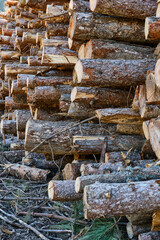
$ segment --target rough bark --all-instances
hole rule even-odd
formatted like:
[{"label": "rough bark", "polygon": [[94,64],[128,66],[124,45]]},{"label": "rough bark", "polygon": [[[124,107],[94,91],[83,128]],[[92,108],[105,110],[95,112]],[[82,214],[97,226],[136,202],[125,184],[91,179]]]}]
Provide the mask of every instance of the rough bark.
[{"label": "rough bark", "polygon": [[68,163],[63,170],[63,178],[66,180],[76,180],[77,177],[81,176],[80,167],[81,167],[81,163]]},{"label": "rough bark", "polygon": [[92,106],[89,104],[78,102],[71,102],[68,112],[68,116],[81,119],[86,119],[90,117],[95,115],[95,109],[96,109],[95,105]]},{"label": "rough bark", "polygon": [[120,168],[120,171],[116,172],[116,171],[111,173],[94,175],[85,176],[81,176],[76,179],[75,185],[75,189],[77,193],[79,192],[83,192],[84,187],[96,183],[94,182],[105,183],[125,183],[130,182],[143,181],[155,179],[160,179],[160,167],[158,166],[159,167],[147,168],[142,168],[138,167],[132,168],[133,167],[124,168]]},{"label": "rough bark", "polygon": [[74,87],[71,93],[71,101],[74,102],[82,102],[91,105],[91,107],[94,106],[94,108],[116,107],[126,107],[130,105],[133,99],[133,94],[128,92],[127,90],[115,89],[106,88],[102,88],[82,87]]},{"label": "rough bark", "polygon": [[31,114],[30,111],[26,110],[16,110],[16,127],[18,131],[25,131],[27,121],[31,118]]},{"label": "rough bark", "polygon": [[133,224],[129,222],[129,224],[128,222],[126,228],[129,239],[135,238],[136,237],[140,234],[147,232],[149,232],[151,229],[151,224],[134,225]]},{"label": "rough bark", "polygon": [[13,109],[28,109],[28,104],[23,104],[14,102],[12,97],[5,97],[5,109],[9,111],[11,111]]},{"label": "rough bark", "polygon": [[25,151],[23,150],[12,150],[10,151],[4,151],[4,152],[0,154],[0,158],[6,158],[4,159],[11,163],[15,163],[20,161],[23,159],[21,158],[25,156]]},{"label": "rough bark", "polygon": [[[99,124],[95,124],[89,123],[90,124],[83,123],[80,128],[79,126],[71,128],[70,130],[60,133],[62,134],[56,135],[50,139],[51,146],[53,150],[54,154],[61,155],[68,153],[66,154],[72,154],[76,152],[73,148],[72,139],[72,137],[79,134],[92,135],[98,136],[100,135],[104,136],[108,134],[109,126],[106,124],[102,124],[102,128]],[[25,149],[28,151],[32,150],[32,148],[36,146],[48,136],[57,132],[58,128],[58,131],[62,131],[70,126],[74,126],[72,125],[76,123],[75,122],[67,121],[61,122],[63,121],[55,122],[50,122],[38,120],[29,120],[27,123],[26,128]],[[126,136],[122,136],[120,141],[120,136],[119,139],[119,143],[121,142],[123,147],[119,147],[122,151],[124,147],[128,151],[131,146],[135,146],[139,149],[143,144],[143,138],[136,138],[136,143],[132,144],[135,140],[135,138],[134,137]],[[37,150],[36,148],[36,152],[39,152],[44,153],[42,152],[50,153],[51,149],[48,143],[49,142],[44,142]],[[117,149],[118,147],[119,146],[114,146],[114,144],[118,143],[118,138],[113,140],[113,137],[111,141],[110,139],[111,146],[110,144],[110,149]],[[100,147],[100,153],[101,151],[101,145]],[[90,146],[91,148],[92,150],[92,146]]]},{"label": "rough bark", "polygon": [[147,233],[143,233],[138,236],[138,240],[156,240],[160,239],[160,232],[149,232]]},{"label": "rough bark", "polygon": [[105,109],[100,109],[96,110],[96,115],[99,119],[101,122],[106,123],[123,124],[141,124],[142,122],[140,115],[134,111],[130,108],[107,108]]},{"label": "rough bark", "polygon": [[[86,153],[84,154],[90,153],[90,154],[94,153],[96,154],[101,153],[104,137],[107,137],[107,141],[108,145],[107,148],[107,152],[120,151],[127,151],[130,149],[142,150],[141,149],[144,143],[144,139],[142,136],[138,135],[116,135],[112,134],[109,136],[102,136],[104,135],[96,136],[82,136],[78,135],[73,137],[73,141],[74,151],[78,153]],[[109,129],[110,127],[111,131],[113,131],[113,127],[112,129],[110,125]]]},{"label": "rough bark", "polygon": [[34,88],[38,86],[45,86],[62,85],[72,85],[72,77],[70,76],[71,77],[64,76],[60,76],[44,77],[36,77],[38,76],[32,77],[28,76],[27,81],[27,87],[30,88]]},{"label": "rough bark", "polygon": [[74,180],[58,181],[53,181],[53,180],[49,182],[48,189],[48,195],[50,200],[53,201],[71,201],[78,200],[82,199],[82,194],[76,193],[74,188],[75,182]]},{"label": "rough bark", "polygon": [[159,195],[160,187],[160,180],[151,180],[147,181],[136,182],[124,183],[108,183],[110,184],[102,183],[96,183],[92,185],[85,187],[84,192],[84,214],[86,219],[90,219],[104,217],[124,216],[125,215],[137,213],[143,213],[141,214],[150,213],[156,211],[160,206],[160,193]]},{"label": "rough bark", "polygon": [[117,42],[109,40],[102,40],[96,39],[92,39],[88,42],[87,43],[85,49],[85,53],[83,53],[86,59],[95,59],[99,58],[104,59],[136,59],[153,58],[153,48],[151,47],[139,45],[127,44],[128,43],[125,44],[121,42]]},{"label": "rough bark", "polygon": [[160,89],[160,59],[158,59],[158,60],[155,67],[155,82],[158,88]]},{"label": "rough bark", "polygon": [[16,51],[1,51],[0,56],[1,54],[1,59],[4,60],[18,60],[19,59],[21,54]]},{"label": "rough bark", "polygon": [[51,121],[55,122],[53,121],[61,121],[65,120],[63,121],[67,120],[68,117],[66,113],[56,113],[56,110],[55,109],[51,110],[53,109],[48,109],[36,108],[34,116],[35,121],[36,120]]},{"label": "rough bark", "polygon": [[145,83],[147,70],[152,69],[154,69],[156,61],[154,59],[130,60],[120,60],[100,59],[86,59],[82,60],[79,60],[76,64],[74,69],[73,82],[81,86],[103,87],[120,88],[128,88],[131,86],[136,86]]},{"label": "rough bark", "polygon": [[105,162],[108,163],[112,163],[121,162],[125,163],[125,160],[136,161],[141,159],[140,153],[136,151],[123,151],[121,152],[106,152],[105,157]]},{"label": "rough bark", "polygon": [[4,134],[12,134],[16,136],[17,132],[16,127],[16,121],[12,120],[1,120],[1,133]]},{"label": "rough bark", "polygon": [[90,11],[89,7],[89,3],[88,1],[80,0],[82,1],[76,0],[70,0],[68,10],[69,14],[72,15],[74,11],[75,12],[82,12],[86,13],[84,12],[88,12]]},{"label": "rough bark", "polygon": [[141,19],[145,19],[146,17],[153,16],[156,14],[157,5],[154,0],[149,0],[147,1],[141,0],[129,2],[126,0],[121,0],[117,2],[118,1],[110,0],[109,2],[106,0],[90,0],[90,9],[95,12],[97,13],[110,15],[111,16],[116,16],[130,18]]},{"label": "rough bark", "polygon": [[91,13],[87,13],[75,12],[72,17],[71,15],[68,33],[68,37],[72,39],[83,40],[88,40],[96,38],[103,39],[113,39],[121,41],[125,41],[137,43],[144,43],[146,42],[144,34],[144,21],[140,20],[136,20],[124,18],[120,18],[102,15]]},{"label": "rough bark", "polygon": [[27,76],[29,75],[27,74],[18,74],[17,77],[17,83],[18,87],[22,88],[27,86],[27,79],[29,76],[30,80],[32,76],[32,78],[36,76],[34,75]]},{"label": "rough bark", "polygon": [[60,23],[55,23],[57,24],[53,23],[48,23],[48,22],[44,25],[46,25],[46,29],[47,37],[49,37],[49,38],[53,36],[66,36],[67,34],[68,28],[68,24]]},{"label": "rough bark", "polygon": [[133,135],[131,134],[136,135],[144,135],[142,127],[142,123],[141,125],[137,124],[117,124],[117,132],[121,134],[126,134]]},{"label": "rough bark", "polygon": [[17,140],[25,139],[25,132],[19,131],[17,131]]},{"label": "rough bark", "polygon": [[47,178],[50,173],[50,171],[49,170],[45,170],[33,168],[26,166],[18,164],[10,164],[6,165],[6,166],[8,173],[18,178],[21,178],[33,181],[41,181],[46,182]]},{"label": "rough bark", "polygon": [[61,94],[61,96],[59,100],[59,107],[60,111],[64,113],[68,113],[69,108],[71,103],[70,96],[70,94]]}]

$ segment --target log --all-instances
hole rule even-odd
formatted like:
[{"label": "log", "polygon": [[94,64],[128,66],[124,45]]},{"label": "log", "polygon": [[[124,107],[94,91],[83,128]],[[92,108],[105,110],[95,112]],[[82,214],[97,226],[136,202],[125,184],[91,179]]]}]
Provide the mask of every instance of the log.
[{"label": "log", "polygon": [[4,60],[18,60],[19,59],[21,54],[15,51],[1,51],[0,56],[1,54],[1,59]]},{"label": "log", "polygon": [[132,104],[132,109],[137,112],[139,112],[139,86],[137,86],[135,92],[134,98]]},{"label": "log", "polygon": [[50,121],[54,122],[55,121],[61,121],[65,120],[64,121],[68,119],[66,118],[68,118],[66,114],[62,113],[56,113],[56,110],[54,109],[48,109],[36,108],[35,112],[34,117],[33,119],[37,120]]},{"label": "log", "polygon": [[23,131],[21,132],[25,131],[27,121],[31,118],[31,113],[27,110],[16,110],[16,127],[18,131]]},{"label": "log", "polygon": [[68,112],[68,116],[75,118],[84,119],[86,119],[95,115],[95,109],[97,108],[93,108],[96,106],[92,106],[89,104],[84,103],[80,102],[71,102]]},{"label": "log", "polygon": [[90,11],[89,7],[89,3],[88,1],[80,0],[82,1],[76,0],[70,0],[68,9],[69,15],[72,15],[74,11],[75,12],[84,12],[82,13],[88,12]]},{"label": "log", "polygon": [[143,84],[145,82],[147,70],[152,69],[154,69],[155,65],[155,60],[151,59],[145,60],[147,59],[131,60],[119,60],[97,59],[93,59],[91,60],[85,59],[83,60],[79,60],[76,64],[74,70],[73,78],[73,82],[81,86],[103,87],[120,88],[128,88],[131,86],[135,86]]},{"label": "log", "polygon": [[52,201],[71,201],[78,200],[82,199],[82,194],[76,193],[74,187],[75,181],[73,180],[59,181],[55,181],[53,180],[49,182],[48,187],[48,192],[49,200]]},{"label": "log", "polygon": [[35,75],[32,75],[28,76],[28,74],[18,74],[17,77],[17,83],[18,87],[22,88],[27,86],[27,78],[29,77],[32,78],[30,77],[35,77]]},{"label": "log", "polygon": [[75,191],[78,193],[83,191],[86,185],[87,186],[88,186],[97,182],[102,183],[125,183],[130,182],[143,181],[155,179],[160,179],[160,172],[159,174],[160,167],[144,168],[139,167],[131,168],[133,167],[129,167],[125,168],[120,168],[120,171],[116,172],[116,171],[111,173],[106,171],[106,174],[99,174],[84,176],[77,177],[75,184]]},{"label": "log", "polygon": [[124,216],[125,215],[137,213],[142,213],[142,214],[154,212],[158,209],[160,204],[159,201],[160,180],[151,180],[147,181],[136,182],[124,183],[108,183],[110,184],[102,183],[96,183],[85,187],[84,192],[84,201],[83,199],[84,207],[84,214],[86,219],[90,219],[104,217]]},{"label": "log", "polygon": [[98,14],[91,13],[87,13],[75,12],[72,17],[71,15],[68,32],[68,37],[72,39],[83,40],[88,40],[97,38],[102,39],[112,39],[120,41],[124,41],[136,43],[144,43],[146,42],[144,34],[144,22],[141,20],[137,20],[124,18],[120,18],[102,15]]},{"label": "log", "polygon": [[16,127],[16,121],[14,120],[1,120],[1,133],[4,134],[12,134],[16,136],[17,132]]},{"label": "log", "polygon": [[131,134],[136,135],[144,135],[142,127],[142,123],[141,125],[137,124],[129,124],[131,125],[127,124],[117,124],[117,132],[122,134],[126,134],[133,135]]},{"label": "log", "polygon": [[[107,147],[107,152],[120,151],[128,151],[129,149],[133,149],[140,150],[144,142],[144,138],[142,136],[138,135],[112,135],[112,131],[114,131],[114,127],[110,126],[107,126],[111,129],[110,130],[108,129],[111,135],[110,136],[106,135],[107,139],[108,146]],[[96,154],[101,153],[103,143],[105,135],[104,137],[103,135],[97,136],[80,136],[76,135],[78,136],[73,136],[73,141],[74,151],[78,153],[88,154],[86,153],[94,154],[92,153]]]},{"label": "log", "polygon": [[12,80],[11,87],[11,94],[14,95],[19,94],[23,94],[21,95],[25,94],[25,91],[21,89],[23,88],[19,87],[18,88],[17,81],[18,80]]},{"label": "log", "polygon": [[129,239],[135,238],[136,237],[140,234],[144,233],[149,232],[151,228],[151,224],[149,224],[143,225],[145,224],[139,225],[133,225],[133,224],[129,222],[129,224],[128,222],[126,228]]},{"label": "log", "polygon": [[1,154],[0,158],[1,157],[2,158],[6,158],[4,159],[11,163],[15,163],[20,161],[23,159],[21,158],[25,156],[25,151],[23,150],[12,150],[10,151],[5,151],[2,153]]},{"label": "log", "polygon": [[41,48],[46,47],[44,46],[56,47],[60,47],[67,48],[68,46],[68,42],[66,37],[53,37],[55,38],[51,39],[42,38],[41,44]]},{"label": "log", "polygon": [[13,141],[10,145],[10,150],[24,150],[24,140],[20,140],[18,141],[13,143]]},{"label": "log", "polygon": [[156,240],[160,239],[160,232],[149,232],[147,233],[143,233],[138,236],[138,240]]},{"label": "log", "polygon": [[150,140],[146,140],[143,145],[142,150],[141,148],[142,159],[156,159],[156,156],[152,148],[152,144],[151,146]]},{"label": "log", "polygon": [[28,109],[28,104],[18,103],[14,102],[12,97],[5,97],[5,109],[9,111],[11,111],[13,109]]},{"label": "log", "polygon": [[68,24],[60,23],[51,23],[47,22],[45,23],[47,36],[48,37],[50,38],[52,36],[67,36],[68,26]]},{"label": "log", "polygon": [[93,104],[94,108],[114,107],[126,107],[132,102],[133,98],[133,94],[127,91],[119,89],[102,88],[82,87],[74,87],[71,93],[71,101],[74,102],[81,102],[86,103],[92,106]]},{"label": "log", "polygon": [[133,161],[137,161],[141,159],[140,153],[136,151],[124,151],[122,152],[106,152],[105,157],[105,163],[114,163],[121,162],[125,163],[125,160],[130,160],[131,162]]},{"label": "log", "polygon": [[156,13],[157,5],[154,0],[145,1],[143,0],[133,1],[129,3],[127,0],[123,0],[116,2],[115,2],[112,0],[108,2],[107,0],[90,0],[90,7],[91,11],[102,14],[106,14],[112,16],[116,16],[130,18],[140,19],[144,19],[147,17],[154,16]]},{"label": "log", "polygon": [[4,44],[9,45],[10,43],[10,38],[11,37],[7,36],[0,35],[0,44]]},{"label": "log", "polygon": [[28,76],[27,79],[27,88],[34,88],[38,86],[46,86],[63,85],[72,85],[72,77],[63,76],[59,76],[45,77],[36,77],[38,76],[33,77]]},{"label": "log", "polygon": [[148,103],[151,104],[158,104],[160,103],[160,99],[159,94],[160,96],[160,91],[156,84],[155,79],[155,77],[154,72],[150,71],[147,72],[146,83],[145,82],[146,86],[146,95],[147,105]]},{"label": "log", "polygon": [[[55,155],[72,154],[76,152],[78,152],[73,149],[73,145],[71,142],[72,137],[78,134],[92,135],[99,136],[101,135],[104,136],[108,134],[109,126],[106,124],[102,124],[101,126],[97,124],[91,123],[87,124],[85,123],[81,125],[81,129],[80,130],[79,126],[72,128],[70,130],[63,132],[59,135],[55,135],[50,141],[52,147]],[[56,133],[58,128],[58,131],[62,131],[70,126],[74,126],[72,125],[76,123],[74,122],[68,121],[50,122],[38,120],[29,120],[27,123],[26,128],[25,149],[28,151],[32,150],[32,148],[36,146],[48,136],[50,136],[50,134]],[[140,148],[143,144],[144,140],[140,137],[136,138],[136,139],[136,143],[132,143],[135,139],[133,136],[124,136],[120,138],[122,139],[121,141],[119,137],[119,142],[121,142],[123,146],[124,147],[119,147],[122,150],[123,149],[129,150],[132,144],[132,147],[137,146],[135,147]],[[44,142],[37,150],[36,148],[36,152],[46,153],[50,153],[51,151],[50,147],[47,142]],[[110,142],[111,144],[109,149],[113,151],[113,149],[117,149],[118,147],[118,146],[114,146],[114,144],[118,143],[118,137],[116,140],[112,138]],[[93,149],[91,145],[87,147],[89,149],[87,150]],[[101,144],[100,146],[100,153],[101,151]]]},{"label": "log", "polygon": [[114,163],[94,163],[82,164],[80,170],[82,176],[90,176],[99,174],[103,174],[112,172],[117,171],[122,167],[123,167],[123,163],[121,162],[115,162],[117,163],[112,164]]},{"label": "log", "polygon": [[154,17],[154,16],[152,17],[147,17],[145,20],[145,39],[150,40],[152,40],[154,42],[158,42],[160,39],[160,32],[159,34],[160,26],[160,18],[158,17]]},{"label": "log", "polygon": [[150,142],[153,150],[158,158],[158,159],[160,158],[159,143],[159,137],[160,123],[160,119],[158,118],[156,119],[154,119],[150,120],[149,124],[149,128]]},{"label": "log", "polygon": [[49,170],[45,170],[33,168],[26,166],[18,164],[8,164],[5,166],[7,169],[8,173],[18,178],[26,179],[31,181],[35,181],[46,182],[46,181],[49,176],[50,172]]},{"label": "log", "polygon": [[64,113],[68,113],[69,108],[71,103],[70,96],[70,94],[61,94],[61,96],[59,100],[59,107],[60,111]]},{"label": "log", "polygon": [[5,72],[6,76],[14,76],[18,74],[37,74],[37,72],[39,72],[44,71],[49,69],[49,67],[45,66],[29,66],[26,64],[17,64],[11,63],[13,64],[6,64],[5,67]]},{"label": "log", "polygon": [[140,115],[134,111],[130,108],[106,108],[104,109],[100,109],[96,110],[96,115],[99,120],[104,123],[124,124],[129,124],[127,125],[134,124],[142,124],[142,121]]},{"label": "log", "polygon": [[139,45],[135,45],[126,43],[125,44],[121,42],[117,42],[110,40],[91,39],[91,40],[87,42],[84,53],[84,49],[82,55],[84,55],[86,59],[95,59],[99,58],[104,59],[123,59],[121,60],[127,59],[125,60],[132,59],[136,59],[153,58],[153,48],[151,47]]},{"label": "log", "polygon": [[81,167],[81,163],[68,163],[63,170],[63,178],[66,180],[76,180],[77,177],[81,176],[80,167]]},{"label": "log", "polygon": [[82,40],[75,40],[68,38],[68,45],[69,49],[74,50],[75,50],[77,53],[80,47],[83,42]]}]

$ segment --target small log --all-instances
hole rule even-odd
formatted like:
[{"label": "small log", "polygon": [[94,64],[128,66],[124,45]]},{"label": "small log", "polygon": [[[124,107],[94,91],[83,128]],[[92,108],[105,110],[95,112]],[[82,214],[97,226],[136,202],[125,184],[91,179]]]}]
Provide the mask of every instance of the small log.
[{"label": "small log", "polygon": [[48,109],[36,108],[34,116],[34,119],[46,121],[60,121],[67,120],[67,115],[62,113],[58,113],[54,112],[57,110],[53,109]]},{"label": "small log", "polygon": [[33,168],[26,166],[18,164],[9,164],[5,166],[7,169],[8,173],[18,178],[26,179],[32,181],[39,181],[46,182],[47,179],[50,173],[50,171],[49,170],[45,170]]},{"label": "small log", "polygon": [[27,121],[31,118],[31,113],[27,110],[16,110],[16,127],[18,131],[23,131],[21,132],[25,131]]},{"label": "small log", "polygon": [[133,135],[131,134],[136,135],[144,135],[142,127],[142,123],[141,125],[137,124],[117,124],[117,132],[122,134],[126,134]]},{"label": "small log", "polygon": [[69,108],[71,103],[70,96],[70,94],[61,94],[61,96],[59,100],[59,107],[60,111],[64,113],[68,113]]},{"label": "small log", "polygon": [[63,176],[65,180],[76,180],[77,177],[81,176],[80,167],[81,167],[81,163],[68,163],[63,170]]},{"label": "small log", "polygon": [[1,153],[1,157],[4,157],[7,161],[11,163],[15,163],[21,161],[22,159],[25,155],[25,151],[23,150],[13,150],[9,151],[3,151],[5,152]]},{"label": "small log", "polygon": [[11,37],[7,36],[0,35],[0,44],[4,44],[9,45],[10,43],[10,38]]},{"label": "small log", "polygon": [[102,39],[114,39],[120,41],[126,41],[136,43],[144,43],[146,42],[144,34],[144,21],[135,19],[120,18],[103,15],[91,13],[87,13],[75,12],[72,17],[71,15],[68,32],[68,37],[72,39],[81,40],[88,40],[97,38]]},{"label": "small log", "polygon": [[1,120],[1,133],[4,134],[12,134],[16,136],[17,134],[16,125],[16,121],[12,120]]},{"label": "small log", "polygon": [[147,17],[145,20],[145,39],[155,41],[153,42],[158,42],[160,39],[160,32],[159,34],[160,26],[160,18],[158,17],[156,17],[152,16],[154,17]]},{"label": "small log", "polygon": [[147,181],[136,182],[124,183],[112,183],[108,184],[104,183],[96,183],[85,187],[84,192],[84,214],[86,219],[90,219],[104,217],[125,216],[123,215],[133,214],[137,212],[142,214],[154,212],[158,209],[160,204],[159,197],[160,184],[160,180],[151,180]]},{"label": "small log", "polygon": [[49,182],[48,188],[48,192],[49,200],[52,201],[71,201],[78,200],[82,199],[82,194],[76,193],[75,191],[74,184],[75,186],[75,181],[73,180],[59,181],[55,181],[53,180]]},{"label": "small log", "polygon": [[75,189],[77,193],[82,192],[85,186],[88,186],[95,183],[95,182],[106,183],[120,183],[142,181],[150,180],[155,179],[160,179],[160,172],[159,174],[160,167],[146,168],[134,167],[136,168],[128,167],[126,168],[120,168],[120,171],[111,173],[106,171],[106,174],[98,174],[85,176],[81,176],[76,179],[75,185]]},{"label": "small log", "polygon": [[133,161],[137,161],[141,159],[140,153],[136,151],[124,151],[120,152],[106,152],[105,157],[105,162],[108,163],[114,163],[121,162],[125,163],[125,160],[130,160],[131,162]]},{"label": "small log", "polygon": [[141,19],[145,19],[146,17],[153,16],[156,14],[157,4],[153,1],[151,0],[146,2],[146,1],[139,0],[137,1],[133,1],[130,3],[126,0],[122,0],[115,3],[113,0],[109,2],[106,0],[90,0],[90,9],[95,12],[97,13],[110,15],[111,16],[116,16],[130,18]]},{"label": "small log", "polygon": [[85,59],[83,60],[79,60],[76,64],[74,70],[73,78],[73,82],[81,86],[103,87],[120,88],[127,88],[131,86],[135,86],[143,84],[145,82],[147,70],[152,69],[154,69],[155,65],[155,60],[151,59],[145,60],[147,59],[129,60],[121,60],[99,59]]},{"label": "small log", "polygon": [[81,102],[89,104],[90,104],[92,108],[92,105],[97,108],[112,107],[126,107],[132,102],[133,98],[133,94],[128,92],[128,91],[118,89],[102,88],[82,87],[74,87],[71,93],[71,101],[74,102]]},{"label": "small log", "polygon": [[142,124],[142,121],[140,115],[134,111],[130,108],[108,108],[104,109],[100,109],[96,110],[96,115],[99,120],[104,123],[124,124]]},{"label": "small log", "polygon": [[80,102],[71,102],[68,112],[68,116],[81,119],[86,119],[90,117],[95,115],[95,109],[97,108],[93,108],[96,106],[92,106],[91,108],[90,104],[88,104]]},{"label": "small log", "polygon": [[[144,143],[144,139],[142,136],[138,135],[112,135],[112,133],[109,137],[108,135],[104,136],[100,135],[101,136],[79,136],[77,135],[73,136],[73,140],[74,152],[78,153],[89,154],[100,154],[102,149],[104,138],[105,137],[107,137],[107,144],[108,142],[107,148],[107,152],[120,151],[127,151],[130,149],[142,150],[141,149]],[[114,131],[114,127],[109,126],[107,127],[111,129],[111,131]]]},{"label": "small log", "polygon": [[59,76],[45,77],[36,77],[38,76],[33,77],[28,76],[27,81],[27,88],[34,88],[38,86],[45,86],[62,85],[72,85],[72,77],[63,76]]},{"label": "small log", "polygon": [[85,49],[85,53],[83,49],[83,52],[84,58],[89,59],[95,59],[99,58],[104,59],[127,59],[131,60],[132,59],[136,59],[153,58],[153,48],[151,47],[139,45],[135,45],[124,43],[107,40],[91,39],[91,40],[87,42]]},{"label": "small log", "polygon": [[156,240],[160,239],[160,232],[149,232],[147,233],[143,233],[138,236],[138,240]]},{"label": "small log", "polygon": [[68,42],[66,37],[53,37],[55,38],[51,39],[42,38],[41,44],[41,48],[45,47],[46,46],[54,47],[52,46],[57,47],[67,48],[68,46]]},{"label": "small log", "polygon": [[21,89],[23,88],[19,87],[18,88],[17,81],[18,80],[13,80],[11,86],[11,94],[14,95],[19,94],[23,94],[21,95],[25,94],[25,91]]},{"label": "small log", "polygon": [[18,140],[20,141],[13,142],[10,144],[10,148],[11,152],[13,150],[24,150],[24,140]]},{"label": "small log", "polygon": [[0,56],[1,54],[1,59],[4,60],[18,60],[19,59],[21,54],[15,51],[1,51]]},{"label": "small log", "polygon": [[11,111],[13,109],[28,109],[28,104],[18,103],[14,102],[12,97],[5,97],[5,109],[9,111]]},{"label": "small log", "polygon": [[143,225],[145,224],[139,225],[133,225],[133,224],[129,222],[129,224],[128,222],[126,228],[129,239],[135,238],[136,237],[140,234],[148,232],[151,230],[151,224]]}]

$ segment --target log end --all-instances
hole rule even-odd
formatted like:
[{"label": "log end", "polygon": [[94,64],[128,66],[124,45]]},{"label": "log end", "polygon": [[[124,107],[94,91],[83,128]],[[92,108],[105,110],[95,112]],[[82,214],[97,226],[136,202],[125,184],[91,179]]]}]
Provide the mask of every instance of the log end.
[{"label": "log end", "polygon": [[73,39],[76,26],[76,13],[74,13],[70,18],[69,26],[68,31],[68,38]]},{"label": "log end", "polygon": [[77,94],[77,87],[74,87],[71,93],[71,102],[74,102],[75,99]]},{"label": "log end", "polygon": [[82,44],[79,49],[78,54],[79,59],[85,59],[85,44]]},{"label": "log end", "polygon": [[145,20],[145,26],[144,30],[145,34],[145,39],[148,40],[149,38],[149,29],[150,17],[147,17]]},{"label": "log end", "polygon": [[129,222],[128,221],[126,228],[129,239],[132,239],[134,235],[133,232],[132,224]]},{"label": "log end", "polygon": [[97,0],[90,0],[90,9],[91,11],[95,11],[97,4]]},{"label": "log end", "polygon": [[158,88],[160,88],[160,59],[159,59],[156,64],[155,69],[155,81]]},{"label": "log end", "polygon": [[48,196],[50,201],[53,201],[54,199],[54,182],[52,181],[50,181],[48,185]]},{"label": "log end", "polygon": [[80,193],[81,192],[80,183],[80,177],[77,177],[75,183],[75,189],[76,193]]},{"label": "log end", "polygon": [[89,219],[88,214],[88,208],[90,207],[88,203],[88,192],[87,194],[89,186],[85,186],[83,195],[83,199],[84,213],[84,217],[85,219]]},{"label": "log end", "polygon": [[85,50],[85,58],[88,59],[92,59],[92,50],[93,52],[92,47],[92,40],[91,40],[87,42]]},{"label": "log end", "polygon": [[76,83],[81,83],[83,75],[83,66],[81,61],[80,60],[78,61],[77,62],[74,68],[73,77],[73,83],[78,84]]}]

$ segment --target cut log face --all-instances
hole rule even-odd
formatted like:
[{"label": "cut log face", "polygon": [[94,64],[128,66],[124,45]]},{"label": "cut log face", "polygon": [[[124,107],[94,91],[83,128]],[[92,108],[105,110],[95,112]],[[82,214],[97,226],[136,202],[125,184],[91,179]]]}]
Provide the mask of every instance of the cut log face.
[{"label": "cut log face", "polygon": [[151,40],[155,42],[158,42],[160,39],[160,18],[158,17],[159,18],[155,17],[147,17],[145,20],[145,37],[147,40]]},{"label": "cut log face", "polygon": [[88,60],[90,59],[85,59],[83,60],[79,60],[76,64],[74,70],[73,78],[73,82],[81,86],[103,87],[120,88],[128,88],[131,86],[135,86],[143,84],[145,82],[147,70],[154,69],[155,65],[155,60],[151,59],[145,60],[147,59],[139,60],[118,60],[100,59],[96,59]]},{"label": "cut log face", "polygon": [[146,97],[147,103],[152,104],[159,104],[160,102],[160,91],[156,84],[155,79],[155,77],[154,72],[150,71],[147,72],[146,85]]},{"label": "cut log face", "polygon": [[84,192],[84,196],[83,200],[84,204],[84,214],[86,219],[100,218],[104,217],[123,216],[129,214],[133,214],[137,212],[141,214],[154,212],[155,210],[159,209],[160,201],[159,202],[160,194],[159,196],[160,186],[160,180],[150,180],[148,181],[135,182],[125,183],[112,183],[108,184],[104,183],[96,183],[92,185],[85,187]]},{"label": "cut log face", "polygon": [[137,0],[130,2],[129,2],[126,0],[121,0],[117,2],[114,2],[114,0],[109,1],[109,2],[106,0],[90,0],[90,9],[95,12],[97,13],[110,15],[111,16],[116,16],[130,18],[141,19],[145,19],[146,17],[153,16],[156,14],[157,5],[153,0],[145,1]]},{"label": "cut log face", "polygon": [[149,128],[150,142],[152,146],[153,150],[158,158],[159,160],[160,156],[160,152],[159,150],[160,148],[159,143],[159,139],[160,123],[160,119],[158,118],[156,119],[152,119],[149,123]]},{"label": "cut log face", "polygon": [[48,195],[50,200],[53,201],[71,201],[83,199],[82,198],[83,195],[80,193],[76,193],[74,188],[75,182],[74,180],[68,180],[64,181],[50,181],[48,187]]},{"label": "cut log face", "polygon": [[158,88],[160,89],[160,59],[159,59],[156,64],[155,69],[155,82]]}]

